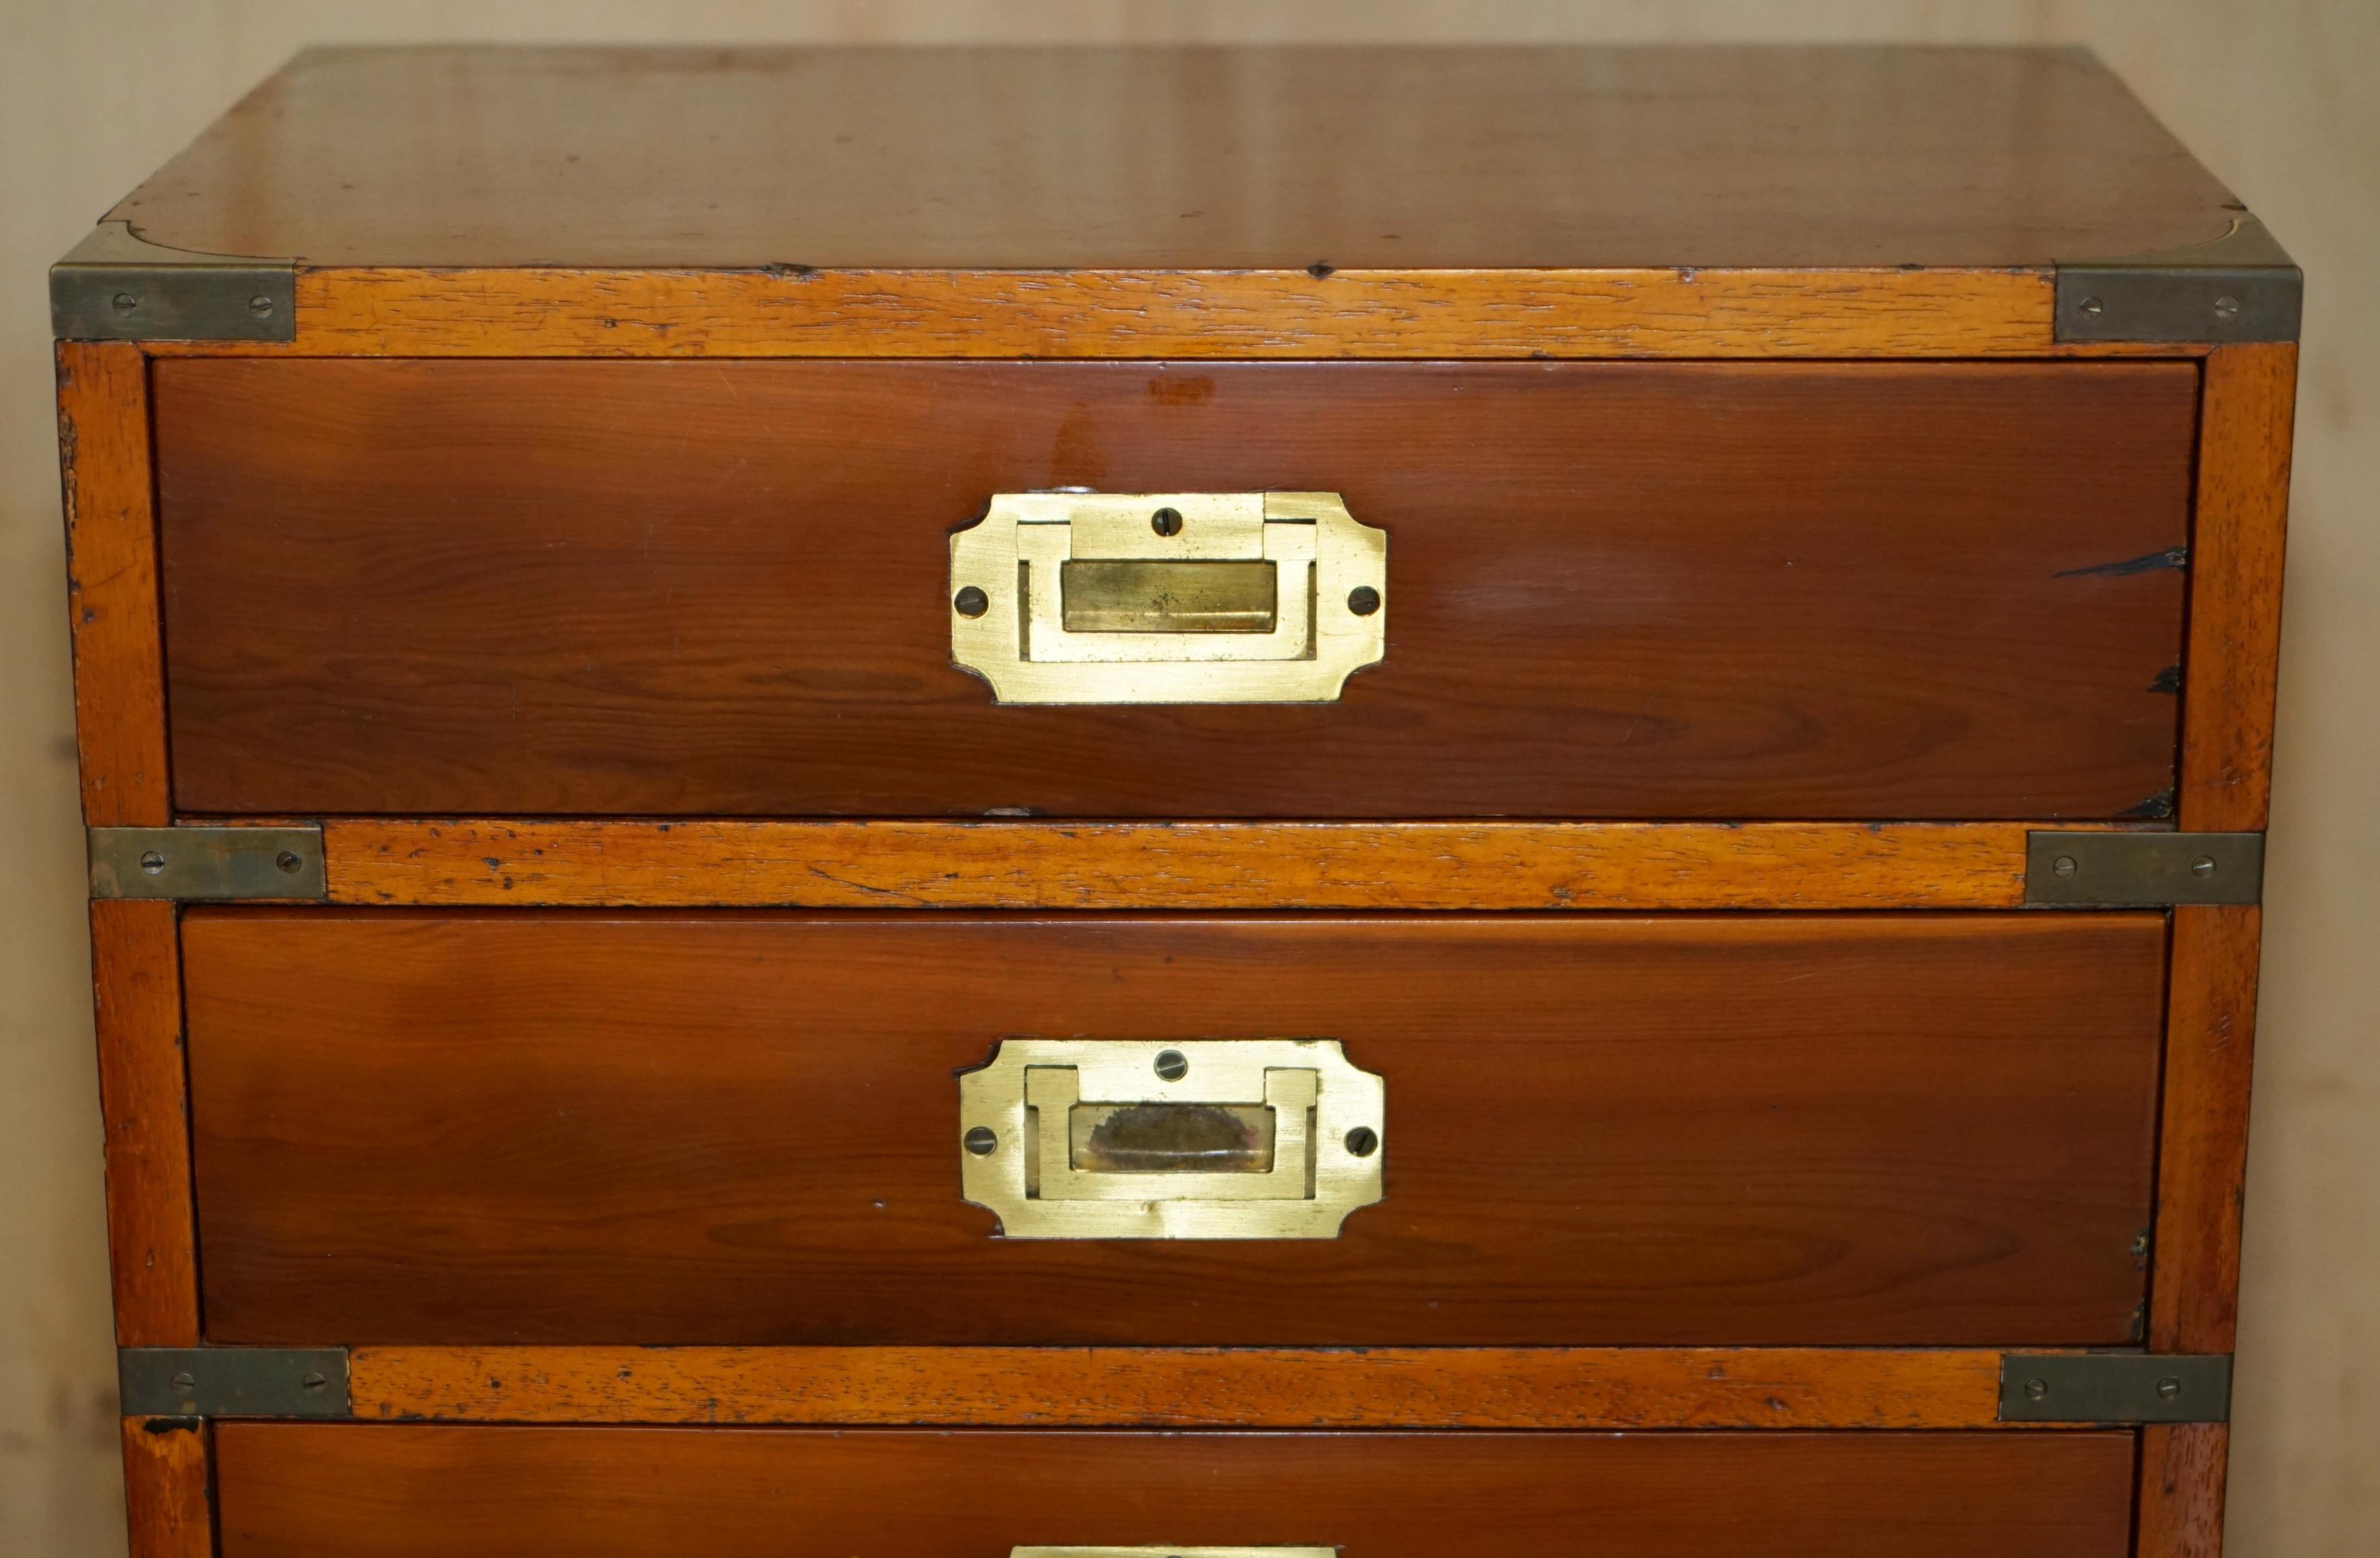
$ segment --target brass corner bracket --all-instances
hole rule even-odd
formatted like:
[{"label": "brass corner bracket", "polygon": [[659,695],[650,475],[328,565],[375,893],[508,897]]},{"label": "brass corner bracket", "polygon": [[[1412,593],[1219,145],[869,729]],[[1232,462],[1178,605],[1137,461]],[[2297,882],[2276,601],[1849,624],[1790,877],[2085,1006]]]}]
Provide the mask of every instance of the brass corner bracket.
[{"label": "brass corner bracket", "polygon": [[2233,218],[2227,232],[2213,241],[2155,253],[2055,264],[2055,338],[2061,343],[2209,343],[2295,341],[2301,329],[2302,274],[2255,216],[2243,214]]},{"label": "brass corner bracket", "polygon": [[51,269],[51,308],[54,337],[63,340],[246,341],[285,342],[295,340],[295,259],[224,256],[166,248],[140,238],[125,220],[104,220]]}]

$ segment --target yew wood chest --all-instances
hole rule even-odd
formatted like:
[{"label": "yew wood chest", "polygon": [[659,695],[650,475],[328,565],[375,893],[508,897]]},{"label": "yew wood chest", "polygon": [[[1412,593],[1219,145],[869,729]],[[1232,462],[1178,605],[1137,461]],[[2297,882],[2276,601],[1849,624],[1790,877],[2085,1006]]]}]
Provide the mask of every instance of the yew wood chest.
[{"label": "yew wood chest", "polygon": [[115,210],[53,274],[126,1456],[135,1558],[885,1556],[889,1558],[2211,1555],[2219,1540],[2299,276],[2278,247],[2088,55],[2058,50],[672,51],[409,49],[304,54]]}]

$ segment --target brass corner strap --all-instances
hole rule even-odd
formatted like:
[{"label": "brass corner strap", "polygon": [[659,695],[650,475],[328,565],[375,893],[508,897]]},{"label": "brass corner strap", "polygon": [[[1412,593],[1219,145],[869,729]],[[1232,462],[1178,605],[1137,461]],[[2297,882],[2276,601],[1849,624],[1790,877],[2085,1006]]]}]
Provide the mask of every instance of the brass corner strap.
[{"label": "brass corner strap", "polygon": [[2060,342],[2217,343],[2296,341],[2301,328],[2302,277],[2298,267],[2255,217],[2241,213],[2222,236],[2209,242],[2155,253],[2078,262],[2059,261],[2055,265],[2054,335]]},{"label": "brass corner strap", "polygon": [[2252,905],[2261,902],[2265,835],[2259,833],[2035,831],[2027,834],[2025,904],[2032,907],[2147,907],[2195,905]]},{"label": "brass corner strap", "polygon": [[317,902],[328,897],[322,832],[320,826],[194,826],[164,827],[94,827],[87,830],[91,896],[96,899],[163,899],[183,901],[275,900]]},{"label": "brass corner strap", "polygon": [[2232,1359],[2228,1355],[2155,1355],[2136,1353],[2004,1354],[2002,1357],[1999,1412],[2001,1421],[2119,1425],[2225,1421],[2228,1419]]},{"label": "brass corner strap", "polygon": [[119,1388],[122,1414],[128,1417],[344,1418],[351,1415],[347,1349],[219,1346],[188,1348],[132,1347],[119,1349]]},{"label": "brass corner strap", "polygon": [[104,220],[51,269],[51,305],[54,337],[63,340],[291,341],[295,340],[295,260],[203,254],[155,245],[139,237],[125,220]]}]

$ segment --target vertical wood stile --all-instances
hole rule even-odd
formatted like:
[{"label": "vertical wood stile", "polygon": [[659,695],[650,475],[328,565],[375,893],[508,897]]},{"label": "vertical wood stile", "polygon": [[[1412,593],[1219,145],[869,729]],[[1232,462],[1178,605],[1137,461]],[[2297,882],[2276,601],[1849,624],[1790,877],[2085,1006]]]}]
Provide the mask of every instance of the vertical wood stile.
[{"label": "vertical wood stile", "polygon": [[[2178,822],[2190,831],[2260,831],[2266,825],[2296,354],[2295,344],[2222,347],[2204,359]],[[2181,907],[2173,912],[2170,986],[2148,1346],[2160,1352],[2226,1353],[2234,1345],[2261,912],[2260,907]],[[2151,1426],[2143,1431],[2138,1547],[2141,1558],[2216,1558],[2221,1548],[2228,1424]]]},{"label": "vertical wood stile", "polygon": [[162,826],[171,822],[166,750],[161,626],[147,366],[140,347],[125,342],[60,342],[56,353],[64,509],[67,528],[76,702],[84,819],[88,825]]},{"label": "vertical wood stile", "polygon": [[211,1492],[212,1434],[210,1425],[199,1419],[128,1417],[122,1419],[121,1435],[126,1483],[130,1558],[212,1558],[215,1547]]}]

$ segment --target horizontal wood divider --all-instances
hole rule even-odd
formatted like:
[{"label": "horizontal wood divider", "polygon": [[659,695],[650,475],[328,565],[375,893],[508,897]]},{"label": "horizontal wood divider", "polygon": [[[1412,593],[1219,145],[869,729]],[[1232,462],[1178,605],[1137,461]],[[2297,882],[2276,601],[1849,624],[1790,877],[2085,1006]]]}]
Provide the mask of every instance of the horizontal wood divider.
[{"label": "horizontal wood divider", "polygon": [[1970,1429],[1998,1427],[1999,1351],[1986,1350],[1652,1348],[1090,1349],[1009,1347],[359,1347],[350,1356],[353,1415],[370,1420],[747,1424],[1689,1429]]},{"label": "horizontal wood divider", "polygon": [[2025,834],[2039,824],[1367,822],[1058,823],[996,822],[556,822],[334,820],[323,824],[330,899],[346,905],[836,907],[1532,910],[2011,908],[2023,902]]},{"label": "horizontal wood divider", "polygon": [[[1341,270],[1319,278],[1305,271],[645,269],[308,267],[297,274],[293,342],[154,343],[155,355],[588,357],[1050,358],[1198,359],[1986,357],[2067,355],[2054,342],[2054,278],[2046,268],[1700,268]],[[2128,355],[2122,347],[2093,347],[2088,355]]]}]

